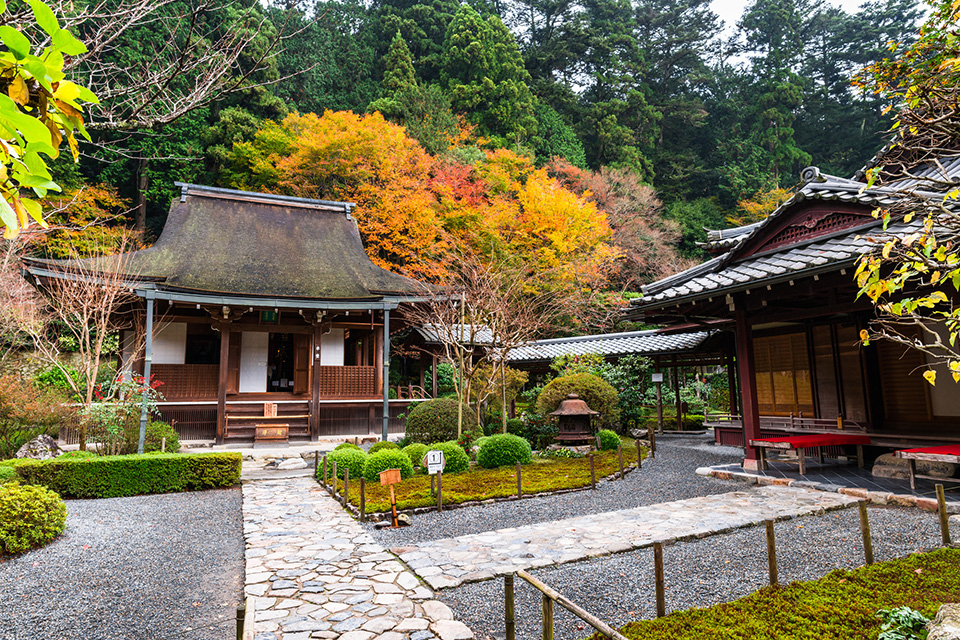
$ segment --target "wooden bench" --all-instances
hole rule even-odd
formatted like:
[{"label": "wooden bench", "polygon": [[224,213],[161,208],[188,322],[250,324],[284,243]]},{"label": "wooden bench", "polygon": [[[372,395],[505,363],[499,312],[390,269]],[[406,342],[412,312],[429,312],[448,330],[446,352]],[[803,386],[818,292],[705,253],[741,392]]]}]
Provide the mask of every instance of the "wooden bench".
[{"label": "wooden bench", "polygon": [[310,415],[277,415],[277,404],[272,402],[264,402],[263,407],[263,415],[227,415],[227,423],[238,421],[252,422],[255,428],[254,435],[254,444],[289,444],[289,421],[297,419],[309,419]]},{"label": "wooden bench", "polygon": [[862,435],[823,433],[784,437],[764,438],[749,441],[750,446],[757,448],[759,452],[760,469],[767,469],[766,449],[795,450],[797,453],[800,475],[806,475],[806,463],[804,450],[810,448],[816,448],[821,464],[824,458],[823,448],[830,446],[856,446],[858,466],[863,469],[863,445],[870,444],[870,437]]},{"label": "wooden bench", "polygon": [[916,460],[960,464],[960,445],[936,446],[895,451],[894,456],[908,460],[911,490],[916,491],[916,478],[951,482],[950,480],[940,477],[916,474]]}]

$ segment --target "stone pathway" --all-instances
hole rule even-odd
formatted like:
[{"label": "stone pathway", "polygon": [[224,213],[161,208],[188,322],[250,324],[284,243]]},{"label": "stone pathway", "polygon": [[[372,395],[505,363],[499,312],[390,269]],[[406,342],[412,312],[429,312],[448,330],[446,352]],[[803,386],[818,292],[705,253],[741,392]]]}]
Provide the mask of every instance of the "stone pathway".
[{"label": "stone pathway", "polygon": [[652,545],[656,541],[669,543],[679,539],[700,538],[757,524],[766,519],[788,519],[846,507],[858,502],[856,497],[791,487],[769,486],[750,490],[733,492],[531,525],[437,540],[392,550],[434,589],[455,587],[464,583],[484,580],[523,569],[555,565]]},{"label": "stone pathway", "polygon": [[463,623],[454,620],[450,608],[433,598],[433,593],[357,524],[312,478],[288,478],[244,483],[243,490],[243,509],[246,567],[246,595],[256,597],[256,640],[307,640],[311,638],[339,638],[343,640],[431,640],[466,640],[474,636]]}]

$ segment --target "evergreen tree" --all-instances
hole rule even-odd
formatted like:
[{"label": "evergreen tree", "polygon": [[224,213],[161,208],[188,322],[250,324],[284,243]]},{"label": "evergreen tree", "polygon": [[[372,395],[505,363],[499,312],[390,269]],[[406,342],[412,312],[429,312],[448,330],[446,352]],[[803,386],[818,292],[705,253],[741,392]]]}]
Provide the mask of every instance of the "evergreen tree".
[{"label": "evergreen tree", "polygon": [[500,147],[526,143],[536,132],[536,119],[534,113],[534,98],[527,83],[531,78],[525,68],[516,42],[499,17],[492,15],[485,19],[469,5],[462,5],[448,28],[442,60],[442,76],[448,86],[454,110],[465,114],[469,122],[477,125],[479,134],[489,139],[490,146]]}]

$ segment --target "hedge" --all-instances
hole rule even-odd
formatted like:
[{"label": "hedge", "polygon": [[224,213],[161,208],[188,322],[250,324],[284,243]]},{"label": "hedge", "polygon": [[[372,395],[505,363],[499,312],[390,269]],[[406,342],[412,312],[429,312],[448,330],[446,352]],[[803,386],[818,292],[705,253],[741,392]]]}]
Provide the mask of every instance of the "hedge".
[{"label": "hedge", "polygon": [[423,466],[423,459],[428,449],[427,445],[419,443],[413,443],[403,448],[402,452],[407,455],[411,462],[413,467],[419,467]]},{"label": "hedge", "polygon": [[102,498],[176,492],[232,486],[239,482],[242,460],[242,455],[236,451],[193,454],[169,454],[110,456],[91,458],[55,459],[43,461],[24,460],[13,466],[18,475],[25,483],[45,486],[65,497],[80,498]]},{"label": "hedge", "polygon": [[396,449],[383,449],[369,456],[366,461],[363,471],[363,476],[367,482],[379,482],[379,473],[388,469],[400,469],[401,479],[406,479],[414,475],[414,471],[413,466],[408,456],[401,451]]},{"label": "hedge", "polygon": [[[343,479],[345,475],[344,469],[349,469],[350,477],[357,479],[363,475],[363,472],[368,456],[363,450],[358,448],[346,447],[347,448],[336,449],[327,455],[327,467],[328,477],[332,477],[333,469],[333,463],[336,462],[337,466],[337,477]],[[318,480],[322,478],[322,464],[318,466],[317,473]]]},{"label": "hedge", "polygon": [[[406,419],[405,428],[405,434],[411,441],[426,444],[456,440],[458,436],[458,403],[456,399],[444,398],[439,398],[420,403],[411,410]],[[479,425],[474,411],[467,405],[462,405],[462,433],[469,433],[478,429]]]},{"label": "hedge", "polygon": [[577,394],[581,400],[585,401],[589,408],[600,413],[596,418],[600,425],[606,427],[613,427],[618,425],[620,417],[619,396],[615,388],[598,376],[587,373],[579,373],[556,378],[544,387],[538,396],[536,402],[536,412],[545,416],[557,409],[563,400],[570,394]]},{"label": "hedge", "polygon": [[518,462],[525,464],[531,462],[532,457],[531,446],[528,441],[518,436],[510,434],[501,434],[487,437],[479,449],[477,456],[477,462],[481,467],[489,469],[509,465],[513,465]]},{"label": "hedge", "polygon": [[357,445],[353,443],[348,442],[344,442],[337,445],[334,449],[334,451],[340,451],[348,449],[362,451],[362,448]]},{"label": "hedge", "polygon": [[16,483],[0,484],[0,553],[20,553],[50,542],[65,530],[67,513],[63,500],[54,492],[40,486],[21,486]]},{"label": "hedge", "polygon": [[399,450],[400,448],[398,444],[394,442],[388,441],[379,441],[370,447],[370,449],[366,452],[370,455],[382,450],[388,449],[393,450]]}]

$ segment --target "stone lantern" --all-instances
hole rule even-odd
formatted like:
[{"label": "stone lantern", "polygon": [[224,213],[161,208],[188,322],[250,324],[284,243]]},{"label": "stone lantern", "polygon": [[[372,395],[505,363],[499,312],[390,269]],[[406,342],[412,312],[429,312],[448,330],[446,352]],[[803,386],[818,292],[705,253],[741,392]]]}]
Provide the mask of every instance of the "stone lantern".
[{"label": "stone lantern", "polygon": [[592,416],[600,414],[596,411],[590,409],[586,402],[580,399],[577,394],[570,394],[561,403],[558,409],[549,414],[558,418],[558,428],[559,432],[555,439],[559,441],[584,441],[593,439]]}]

